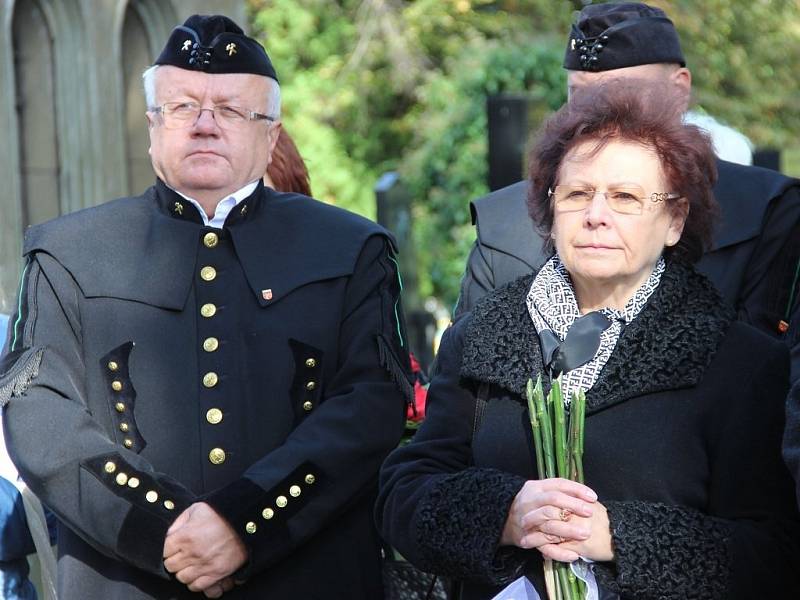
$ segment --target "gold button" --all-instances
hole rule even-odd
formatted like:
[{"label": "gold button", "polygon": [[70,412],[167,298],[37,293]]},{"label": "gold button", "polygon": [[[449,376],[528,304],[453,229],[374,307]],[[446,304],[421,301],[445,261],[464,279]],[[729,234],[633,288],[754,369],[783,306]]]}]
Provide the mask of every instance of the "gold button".
[{"label": "gold button", "polygon": [[115,405],[115,410],[120,413],[124,412],[126,407],[125,408],[125,404],[121,402],[117,402]]},{"label": "gold button", "polygon": [[105,463],[104,468],[105,472],[110,474],[115,472],[116,470],[116,465],[113,461],[109,461]]},{"label": "gold button", "polygon": [[108,364],[108,366],[109,370],[113,371],[117,371],[119,367],[118,368],[118,363],[114,361],[110,361]]},{"label": "gold button", "polygon": [[210,266],[205,266],[200,270],[200,275],[203,280],[207,282],[213,281],[216,277],[217,273],[215,268]]},{"label": "gold button", "polygon": [[307,358],[305,362],[306,367],[310,368],[314,368],[316,365],[316,360],[313,358]]},{"label": "gold button", "polygon": [[204,375],[203,380],[203,385],[208,388],[212,388],[217,385],[218,381],[218,377],[216,373],[212,372],[209,372]]},{"label": "gold button", "polygon": [[131,488],[136,488],[140,485],[140,481],[138,478],[134,477],[130,477],[128,480],[127,485]]},{"label": "gold button", "polygon": [[223,463],[226,459],[226,455],[224,450],[220,448],[213,448],[209,453],[209,459],[212,464],[218,465]]},{"label": "gold button", "polygon": [[308,381],[306,385],[306,389],[309,391],[313,391],[315,389],[316,385],[314,381]]},{"label": "gold button", "polygon": [[127,474],[123,472],[121,472],[117,474],[116,479],[116,483],[121,486],[123,486],[127,484],[128,478]]},{"label": "gold button", "polygon": [[203,345],[203,349],[207,352],[213,352],[217,350],[219,345],[218,339],[214,337],[209,337],[204,340]]},{"label": "gold button", "polygon": [[133,447],[133,442],[131,439],[127,438],[125,438],[123,442],[123,445],[127,448],[129,449]]},{"label": "gold button", "polygon": [[296,497],[300,496],[301,492],[301,488],[300,487],[296,485],[292,485],[290,488],[289,492],[291,496],[296,498]]},{"label": "gold button", "polygon": [[282,495],[276,498],[276,505],[281,508],[286,507],[288,503],[288,501],[286,497]]},{"label": "gold button", "polygon": [[312,474],[307,474],[305,477],[305,482],[310,485],[314,483],[315,481],[315,476]]},{"label": "gold button", "polygon": [[313,407],[313,403],[310,401],[305,401],[303,404],[303,409],[308,412],[309,411],[311,411]]},{"label": "gold button", "polygon": [[217,246],[218,242],[218,235],[213,232],[209,232],[204,235],[203,240],[204,245],[209,248],[213,248]]},{"label": "gold button", "polygon": [[274,514],[274,510],[270,508],[266,508],[262,511],[262,515],[265,520],[269,520],[273,518]]},{"label": "gold button", "polygon": [[122,390],[123,386],[122,382],[117,380],[116,380],[112,382],[111,386],[113,390],[118,392]]},{"label": "gold button", "polygon": [[129,430],[129,426],[126,422],[122,422],[119,426],[120,431],[124,432],[128,432]]},{"label": "gold button", "polygon": [[173,510],[175,507],[175,505],[173,501],[169,500],[165,500],[164,503],[164,507],[168,510]]},{"label": "gold button", "polygon": [[151,490],[146,493],[145,498],[149,503],[155,503],[158,499],[158,494],[155,490]]},{"label": "gold button", "polygon": [[253,534],[257,531],[257,527],[255,523],[251,521],[246,524],[245,529],[248,534]]},{"label": "gold button", "polygon": [[206,416],[207,422],[214,425],[220,423],[223,419],[223,414],[221,410],[217,408],[212,408],[207,411]]},{"label": "gold button", "polygon": [[203,317],[208,318],[213,317],[217,311],[217,307],[212,303],[207,303],[202,306],[200,312]]}]

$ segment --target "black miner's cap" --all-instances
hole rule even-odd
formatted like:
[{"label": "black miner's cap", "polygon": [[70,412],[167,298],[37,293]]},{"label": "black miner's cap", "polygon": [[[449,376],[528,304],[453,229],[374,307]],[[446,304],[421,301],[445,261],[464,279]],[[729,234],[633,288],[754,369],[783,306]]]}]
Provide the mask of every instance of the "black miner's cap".
[{"label": "black miner's cap", "polygon": [[277,81],[277,75],[263,46],[255,40],[246,36],[238,25],[227,17],[220,15],[193,15],[187,19],[183,25],[175,28],[154,65],[170,65],[190,70],[197,70],[212,74],[235,73],[250,73],[269,77]]},{"label": "black miner's cap", "polygon": [[685,64],[677,32],[672,22],[662,10],[640,3],[627,2],[588,5],[580,13],[576,22],[572,27],[563,65],[565,69],[587,71],[606,71],[620,68],[647,64],[668,63]]}]

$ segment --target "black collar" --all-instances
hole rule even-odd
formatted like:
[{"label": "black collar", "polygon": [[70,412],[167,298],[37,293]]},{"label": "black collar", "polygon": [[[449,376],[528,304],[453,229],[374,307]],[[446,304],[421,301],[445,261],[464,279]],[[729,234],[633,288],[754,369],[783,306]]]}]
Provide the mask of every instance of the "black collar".
[{"label": "black collar", "polygon": [[[711,283],[692,268],[677,262],[669,262],[658,287],[638,316],[621,334],[617,345],[594,386],[587,394],[587,410],[595,411],[633,397],[660,391],[691,387],[698,383],[734,317],[732,309],[725,305]],[[528,378],[535,378],[540,372],[549,388],[549,381],[543,372],[542,357],[537,334],[528,312],[525,300],[533,278],[531,274],[501,287],[481,301],[474,310],[465,337],[461,375],[469,379],[496,384],[519,395],[523,395]]]},{"label": "black collar", "polygon": [[[204,221],[196,206],[167,185],[162,180],[157,179],[155,187],[157,205],[161,212],[173,218],[197,224],[204,225]],[[224,227],[231,227],[241,223],[253,217],[259,210],[263,203],[262,199],[264,187],[263,181],[259,180],[257,185],[251,194],[232,209],[225,220]]]}]

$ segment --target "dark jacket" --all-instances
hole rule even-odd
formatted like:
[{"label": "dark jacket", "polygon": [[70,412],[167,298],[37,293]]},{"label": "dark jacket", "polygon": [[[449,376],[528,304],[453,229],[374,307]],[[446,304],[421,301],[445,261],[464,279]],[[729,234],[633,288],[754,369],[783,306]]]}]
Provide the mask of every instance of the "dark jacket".
[{"label": "dark jacket", "polygon": [[[788,353],[784,345],[731,318],[708,281],[685,266],[669,264],[660,285],[636,319],[625,329],[598,380],[588,393],[584,464],[586,481],[609,511],[616,562],[596,564],[598,582],[624,599],[737,599],[796,597],[800,592],[800,521],[794,505],[792,481],[779,455],[784,403],[788,381]],[[411,443],[393,452],[382,467],[380,493],[376,511],[382,534],[417,566],[464,581],[462,600],[488,600],[522,572],[535,581],[544,598],[539,552],[497,547],[511,502],[526,480],[538,478],[524,394],[525,381],[543,371],[537,335],[524,301],[533,277],[528,275],[490,294],[445,334],[439,354],[438,369],[429,389],[427,418]],[[483,384],[489,385],[484,413],[476,413],[476,391]]]},{"label": "dark jacket", "polygon": [[[725,299],[736,309],[738,318],[776,337],[784,336],[779,329],[781,320],[788,322],[791,309],[798,305],[796,296],[792,299],[792,290],[796,290],[795,272],[800,258],[800,181],[766,169],[717,160],[719,179],[713,191],[721,209],[720,222],[715,232],[712,249],[699,261],[697,269],[711,280]],[[495,192],[472,203],[471,207],[477,238],[468,261],[455,314],[459,315],[470,310],[480,298],[488,292],[541,266],[546,259],[541,236],[535,232],[526,208],[527,182],[523,181]]]},{"label": "dark jacket", "polygon": [[160,182],[141,197],[120,199],[31,229],[27,235],[19,314],[13,316],[10,348],[1,371],[0,400],[8,401],[3,418],[10,452],[26,482],[62,520],[58,538],[60,598],[86,600],[200,597],[169,577],[162,564],[163,539],[170,524],[191,502],[206,501],[232,524],[249,550],[249,563],[236,577],[248,580],[225,598],[331,598],[372,600],[381,597],[379,542],[370,516],[379,464],[403,434],[405,395],[410,389],[392,241],[386,232],[372,222],[300,195],[278,193],[261,186],[231,212],[222,230],[204,226],[195,208]]}]

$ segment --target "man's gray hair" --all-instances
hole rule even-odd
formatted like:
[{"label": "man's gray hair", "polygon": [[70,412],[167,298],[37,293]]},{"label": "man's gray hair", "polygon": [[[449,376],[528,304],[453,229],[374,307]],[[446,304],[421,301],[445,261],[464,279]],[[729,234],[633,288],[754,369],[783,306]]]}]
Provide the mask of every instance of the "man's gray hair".
[{"label": "man's gray hair", "polygon": [[[268,86],[266,114],[276,120],[280,119],[281,109],[281,94],[280,87],[277,81],[267,76]],[[148,110],[155,108],[156,104],[156,95],[155,91],[156,73],[160,65],[153,65],[145,70],[142,75],[145,99]]]}]

